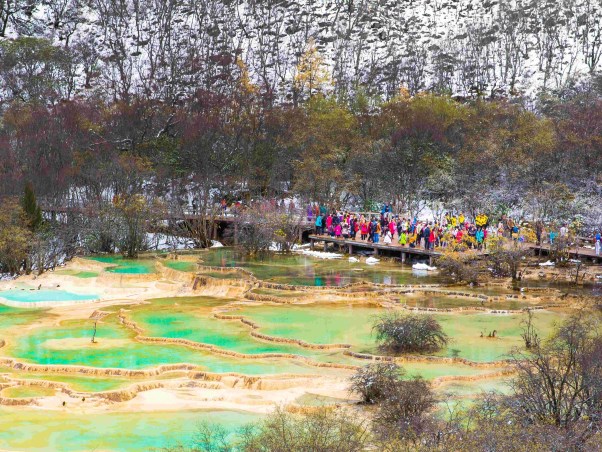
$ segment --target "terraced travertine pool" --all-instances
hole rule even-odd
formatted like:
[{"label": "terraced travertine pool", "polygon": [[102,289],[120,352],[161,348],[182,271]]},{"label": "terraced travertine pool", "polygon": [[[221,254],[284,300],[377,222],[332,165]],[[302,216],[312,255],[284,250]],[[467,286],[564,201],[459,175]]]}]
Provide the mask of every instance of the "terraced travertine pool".
[{"label": "terraced travertine pool", "polygon": [[154,259],[126,259],[120,256],[93,256],[88,259],[111,265],[109,265],[106,270],[111,273],[126,274],[151,274],[156,272],[156,263]]},{"label": "terraced travertine pool", "polygon": [[[338,304],[317,304],[290,306],[274,305],[266,305],[243,308],[235,312],[260,325],[262,333],[279,337],[301,339],[315,344],[346,343],[355,346],[359,352],[377,353],[372,330],[375,319],[385,309],[360,305],[344,305]],[[521,346],[521,321],[525,319],[525,314],[496,314],[468,312],[434,313],[435,317],[452,340],[449,346],[438,355],[443,356],[456,356],[479,362],[495,361],[508,358],[508,354],[515,348]],[[534,324],[542,337],[548,337],[556,324],[565,317],[562,313],[542,311],[535,315]],[[496,338],[486,337],[495,330]]]},{"label": "terraced travertine pool", "polygon": [[0,367],[0,375],[5,375],[12,379],[20,380],[43,381],[48,381],[65,384],[70,388],[76,391],[87,392],[91,393],[121,389],[140,381],[135,379],[121,378],[116,377],[110,378],[105,378],[94,376],[62,375],[41,373],[19,372],[10,368]]},{"label": "terraced travertine pool", "polygon": [[29,363],[55,366],[74,365],[101,368],[140,369],[155,367],[160,365],[185,363],[197,365],[206,372],[223,373],[233,372],[250,375],[291,373],[304,374],[317,372],[314,368],[296,360],[250,359],[239,359],[179,345],[163,344],[158,345],[135,341],[133,333],[109,317],[98,327],[96,344],[91,344],[92,330],[93,326],[91,321],[66,321],[55,327],[44,327],[28,330],[6,347],[5,353],[12,357]]},{"label": "terraced travertine pool", "polygon": [[[314,405],[348,402],[347,381],[354,369],[370,362],[347,353],[380,354],[371,329],[376,317],[386,311],[428,307],[452,340],[448,347],[430,357],[399,360],[409,376],[418,375],[434,382],[436,392],[469,402],[482,391],[507,389],[507,364],[501,362],[513,349],[522,347],[521,322],[526,315],[516,311],[544,303],[556,295],[526,295],[508,286],[477,288],[436,287],[447,283],[441,276],[414,274],[410,268],[383,261],[375,266],[345,260],[321,260],[299,255],[274,255],[251,259],[236,250],[224,248],[206,251],[178,260],[152,256],[130,261],[117,256],[94,257],[79,267],[76,263],[28,282],[0,283],[0,298],[13,298],[11,306],[0,305],[0,399],[37,399],[39,408],[0,406],[0,450],[142,450],[189,442],[199,421],[212,420],[232,432],[247,422],[255,420],[285,397],[289,404]],[[162,279],[161,265],[177,272],[198,272],[199,262],[208,282],[195,291],[181,283]],[[550,308],[536,311],[535,324],[541,337],[549,335],[570,309]],[[277,284],[252,284],[244,273],[222,272],[221,268],[243,267],[260,280]],[[113,278],[101,278],[102,274],[145,275],[125,285]],[[400,285],[434,286],[404,294]],[[102,312],[92,344],[94,322],[90,317]],[[512,310],[504,315],[475,309]],[[71,297],[75,305],[60,306]],[[100,396],[111,392],[110,402]],[[486,337],[495,330],[496,338]],[[246,278],[246,285],[235,284]]]}]

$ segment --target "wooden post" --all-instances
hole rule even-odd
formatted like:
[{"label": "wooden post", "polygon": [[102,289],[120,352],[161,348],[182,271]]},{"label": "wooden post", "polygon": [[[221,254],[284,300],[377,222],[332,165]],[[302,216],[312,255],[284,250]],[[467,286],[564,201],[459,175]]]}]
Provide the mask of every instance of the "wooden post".
[{"label": "wooden post", "polygon": [[376,257],[379,253],[378,248],[376,247],[372,248],[374,249],[374,254]]},{"label": "wooden post", "polygon": [[433,262],[433,256],[431,255],[429,255],[429,265],[432,266]]},{"label": "wooden post", "polygon": [[310,249],[313,250],[314,248],[314,239],[312,238],[310,238]]},{"label": "wooden post", "polygon": [[352,255],[353,253],[353,246],[352,244],[348,244],[348,254]]},{"label": "wooden post", "polygon": [[403,252],[401,254],[401,259],[402,263],[405,263],[406,258],[406,254],[407,253]]}]

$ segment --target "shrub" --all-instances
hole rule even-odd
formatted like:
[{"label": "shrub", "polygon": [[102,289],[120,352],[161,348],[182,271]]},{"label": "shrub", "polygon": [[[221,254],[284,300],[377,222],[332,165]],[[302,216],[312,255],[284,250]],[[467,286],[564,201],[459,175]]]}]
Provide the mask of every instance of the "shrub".
[{"label": "shrub", "polygon": [[466,253],[457,249],[458,245],[445,250],[441,256],[437,258],[436,263],[442,274],[451,278],[456,282],[462,282],[476,284],[478,283],[479,270],[477,258],[473,253]]},{"label": "shrub", "polygon": [[28,255],[31,242],[33,238],[33,233],[28,229],[25,212],[16,199],[6,198],[0,202],[0,273],[19,274],[27,265]]},{"label": "shrub", "polygon": [[376,334],[376,340],[382,350],[395,353],[422,352],[433,352],[439,350],[447,345],[449,338],[443,331],[440,325],[432,315],[415,314],[403,315],[398,312],[391,312],[383,315],[379,317],[373,327],[373,330]]},{"label": "shrub", "polygon": [[405,371],[394,363],[386,362],[381,362],[361,367],[351,378],[351,382],[350,391],[359,395],[364,403],[373,404],[381,401],[389,389],[396,384],[405,373]]},{"label": "shrub", "polygon": [[379,449],[397,450],[396,446],[409,440],[413,441],[433,426],[433,421],[430,416],[430,412],[437,401],[430,384],[418,376],[408,380],[401,379],[405,374],[405,370],[394,363],[384,363],[380,362],[366,366],[358,370],[351,379],[350,391],[359,394],[365,403],[378,404],[373,417],[372,428]]},{"label": "shrub", "polygon": [[365,450],[370,438],[368,425],[349,416],[343,411],[323,407],[303,415],[286,413],[283,409],[278,409],[263,422],[242,432],[242,438],[238,449],[247,452],[281,451],[286,452],[324,451],[335,452],[352,452]]},{"label": "shrub", "polygon": [[516,375],[512,382],[512,387],[516,401],[516,416],[531,423],[552,424],[564,428],[569,428],[585,420],[593,421],[589,434],[601,431],[599,423],[602,418],[602,337],[597,319],[583,313],[579,313],[565,321],[547,341],[537,342],[531,346],[528,353],[515,353],[513,358]]},{"label": "shrub", "polygon": [[278,251],[289,252],[299,237],[301,218],[287,210],[274,208],[266,205],[258,205],[239,212],[227,234],[250,255],[261,253],[275,248]]},{"label": "shrub", "polygon": [[188,444],[176,444],[162,449],[163,452],[303,452],[311,451],[346,452],[357,452],[367,450],[371,440],[369,424],[352,417],[344,410],[321,407],[307,413],[293,414],[278,408],[264,420],[245,426],[233,437],[220,425],[209,423],[202,423],[198,428],[192,442]]},{"label": "shrub", "polygon": [[570,241],[568,237],[557,237],[553,242],[550,248],[550,252],[549,257],[559,266],[565,266],[568,264],[570,256]]},{"label": "shrub", "polygon": [[492,238],[489,242],[487,259],[493,271],[494,275],[499,276],[510,276],[513,280],[517,280],[521,263],[530,251],[518,242],[501,238]]},{"label": "shrub", "polygon": [[423,432],[431,429],[432,419],[428,415],[438,401],[432,391],[430,383],[419,377],[415,377],[409,380],[401,380],[388,387],[375,415],[373,421],[373,430],[381,440],[386,439],[390,441],[402,439],[411,440],[418,439]]}]

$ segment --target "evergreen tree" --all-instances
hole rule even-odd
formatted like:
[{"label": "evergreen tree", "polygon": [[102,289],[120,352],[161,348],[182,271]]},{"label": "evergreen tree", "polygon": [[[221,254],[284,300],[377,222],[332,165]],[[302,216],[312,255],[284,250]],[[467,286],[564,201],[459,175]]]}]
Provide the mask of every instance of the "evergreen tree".
[{"label": "evergreen tree", "polygon": [[22,206],[25,214],[27,225],[30,230],[35,231],[39,229],[43,222],[42,213],[40,206],[37,203],[36,197],[31,183],[27,183],[24,190],[24,195],[22,199]]}]

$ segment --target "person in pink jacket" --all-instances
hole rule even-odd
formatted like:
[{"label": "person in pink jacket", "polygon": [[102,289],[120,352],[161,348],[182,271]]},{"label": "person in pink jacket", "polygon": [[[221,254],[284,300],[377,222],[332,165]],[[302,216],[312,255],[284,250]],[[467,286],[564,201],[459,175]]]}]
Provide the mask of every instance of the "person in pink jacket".
[{"label": "person in pink jacket", "polygon": [[395,236],[396,230],[397,229],[396,224],[393,220],[392,218],[388,225],[388,229],[389,229],[391,236],[392,241]]},{"label": "person in pink jacket", "polygon": [[342,233],[342,230],[341,223],[338,223],[335,227],[334,229],[335,235],[336,238],[340,238]]}]

